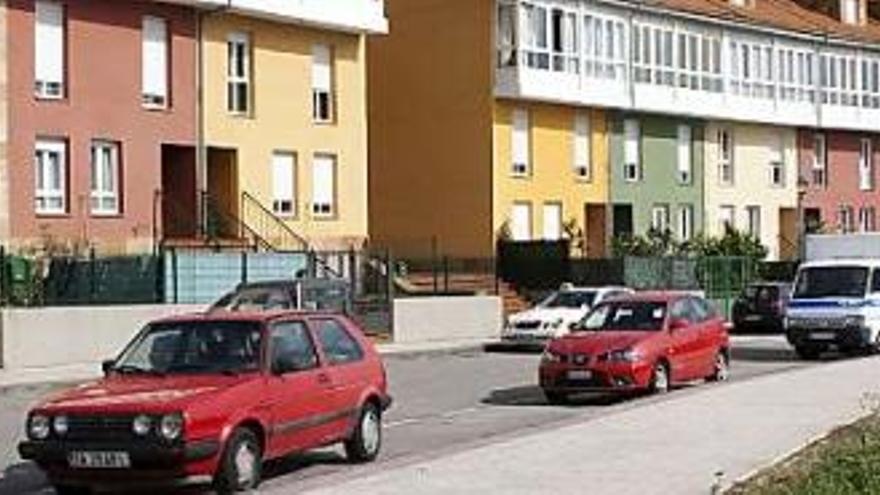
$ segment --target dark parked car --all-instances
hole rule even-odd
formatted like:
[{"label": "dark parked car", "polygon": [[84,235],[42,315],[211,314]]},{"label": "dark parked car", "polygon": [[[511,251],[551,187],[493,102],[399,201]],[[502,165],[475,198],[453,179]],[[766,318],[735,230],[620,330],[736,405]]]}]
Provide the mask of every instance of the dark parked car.
[{"label": "dark parked car", "polygon": [[238,285],[235,290],[223,296],[211,306],[210,311],[226,311],[285,310],[298,309],[332,311],[349,315],[351,301],[349,284],[342,280],[306,278],[302,279],[276,280],[244,283]]},{"label": "dark parked car", "polygon": [[734,303],[733,310],[733,321],[735,330],[740,332],[757,331],[782,332],[784,328],[783,323],[785,312],[790,296],[791,284],[780,282],[761,282],[748,285]]}]

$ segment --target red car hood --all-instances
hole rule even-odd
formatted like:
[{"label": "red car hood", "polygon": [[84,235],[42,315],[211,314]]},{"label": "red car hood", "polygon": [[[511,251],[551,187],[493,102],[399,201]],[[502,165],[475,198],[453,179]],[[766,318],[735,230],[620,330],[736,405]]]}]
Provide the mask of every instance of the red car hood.
[{"label": "red car hood", "polygon": [[618,331],[612,332],[607,331],[603,332],[576,332],[550,342],[550,350],[562,354],[580,353],[594,355],[605,352],[626,349],[653,338],[661,332],[639,331]]},{"label": "red car hood", "polygon": [[209,400],[211,395],[215,395],[242,383],[259,378],[259,374],[244,374],[237,376],[184,376],[150,377],[114,376],[68,389],[45,401],[38,409],[48,412],[83,413],[146,412],[183,411],[190,402]]}]

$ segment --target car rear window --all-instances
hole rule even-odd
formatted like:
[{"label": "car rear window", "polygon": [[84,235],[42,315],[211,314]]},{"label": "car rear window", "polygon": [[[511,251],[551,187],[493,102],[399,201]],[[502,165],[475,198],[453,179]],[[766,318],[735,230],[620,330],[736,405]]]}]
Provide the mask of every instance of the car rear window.
[{"label": "car rear window", "polygon": [[355,362],[362,360],[364,356],[363,350],[356,340],[351,336],[341,323],[334,319],[319,319],[314,322],[316,334],[317,338],[326,358],[330,364],[343,364]]}]

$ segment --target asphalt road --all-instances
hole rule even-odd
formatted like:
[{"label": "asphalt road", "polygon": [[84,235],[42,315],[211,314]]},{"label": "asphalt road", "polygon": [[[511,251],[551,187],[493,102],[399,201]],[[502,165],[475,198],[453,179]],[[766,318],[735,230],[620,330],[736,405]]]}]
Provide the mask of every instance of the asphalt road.
[{"label": "asphalt road", "polygon": [[[472,352],[391,357],[386,360],[395,405],[385,417],[385,433],[383,453],[378,461],[366,466],[347,465],[340,449],[326,449],[294,457],[268,466],[266,480],[259,492],[267,494],[285,494],[340,481],[397,465],[413,462],[543,429],[555,428],[629,408],[645,408],[666,397],[650,397],[622,400],[599,397],[586,397],[570,406],[548,406],[536,384],[537,354],[509,353]],[[49,386],[0,390],[0,495],[51,494],[42,476],[34,466],[20,462],[14,448],[22,431],[21,423],[28,405],[50,390]],[[782,340],[759,338],[735,342],[731,381],[740,381],[764,374],[781,372],[799,367],[821,365],[797,361]],[[721,384],[704,384],[675,390],[672,395],[695,393],[705,386],[725,386]],[[200,489],[191,489],[187,493],[205,493]]]}]

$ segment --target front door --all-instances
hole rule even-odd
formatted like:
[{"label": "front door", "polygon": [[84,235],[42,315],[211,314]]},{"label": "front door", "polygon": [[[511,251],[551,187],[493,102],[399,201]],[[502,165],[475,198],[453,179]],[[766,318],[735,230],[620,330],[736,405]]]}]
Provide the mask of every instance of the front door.
[{"label": "front door", "polygon": [[239,217],[239,200],[237,166],[237,152],[233,150],[211,148],[208,152],[207,183],[207,203],[205,204],[208,224],[209,235],[228,239],[239,237],[238,224],[235,220]]},{"label": "front door", "polygon": [[602,204],[586,204],[586,250],[585,255],[589,258],[603,258],[606,254],[606,206]]},{"label": "front door", "polygon": [[284,321],[273,324],[269,331],[270,335],[269,353],[272,370],[266,396],[271,412],[272,421],[268,452],[272,457],[295,451],[300,451],[319,446],[327,435],[329,422],[337,409],[328,374],[321,364],[313,341],[305,323],[301,321]]}]

